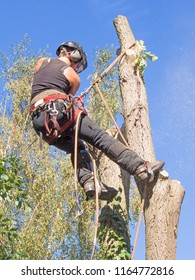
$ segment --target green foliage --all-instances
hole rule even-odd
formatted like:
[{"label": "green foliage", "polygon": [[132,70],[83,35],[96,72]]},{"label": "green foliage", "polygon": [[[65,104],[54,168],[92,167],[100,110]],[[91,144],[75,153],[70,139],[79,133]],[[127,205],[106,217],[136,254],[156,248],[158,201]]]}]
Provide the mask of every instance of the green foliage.
[{"label": "green foliage", "polygon": [[[22,180],[21,176],[19,176],[19,168],[21,167],[19,159],[9,156],[8,157],[0,159],[0,259],[17,259],[21,257],[20,253],[18,251],[14,246],[14,243],[19,240],[19,235],[18,233],[20,228],[19,221],[17,218],[17,214],[22,208],[24,212],[29,212],[30,208],[28,201],[28,196]],[[9,210],[12,209],[12,211]]]},{"label": "green foliage", "polygon": [[[6,173],[2,166],[2,177],[1,179],[3,183],[1,191],[3,197],[0,206],[1,219],[4,232],[2,242],[10,239],[7,251],[2,251],[2,258],[8,258],[16,259],[20,258],[35,259],[82,259],[86,258],[90,255],[93,241],[93,231],[89,229],[93,226],[94,210],[94,203],[86,203],[81,189],[78,185],[78,195],[75,197],[74,182],[74,176],[70,158],[64,152],[58,151],[44,143],[42,151],[40,151],[38,138],[33,129],[31,121],[28,117],[28,111],[30,102],[31,88],[34,67],[40,56],[48,56],[45,51],[35,54],[29,48],[30,41],[26,35],[23,41],[10,48],[10,55],[1,54],[1,77],[4,84],[4,89],[1,102],[0,117],[0,130],[1,134],[0,143],[0,156],[2,159],[11,154],[13,158],[21,159],[15,167],[16,174],[12,173]],[[17,197],[14,183],[17,187],[17,193],[23,189],[28,191],[28,197],[21,193]],[[21,190],[18,186],[23,186]],[[22,179],[22,185],[19,183]],[[23,199],[20,197],[24,195]]]},{"label": "green foliage", "polygon": [[24,202],[28,199],[27,191],[23,184],[23,179],[19,174],[22,167],[21,163],[20,165],[20,160],[14,156],[10,155],[5,158],[1,158],[0,161],[0,194],[1,198],[5,201],[15,201],[15,205],[17,209],[19,209],[23,207],[27,210],[29,206],[27,202]]},{"label": "green foliage", "polygon": [[110,205],[106,205],[102,210],[100,218],[100,225],[98,233],[98,236],[100,244],[100,249],[98,255],[100,259],[111,260],[125,260],[130,259],[130,253],[128,233],[128,216],[124,212],[121,206],[121,197],[120,193],[122,190],[121,188],[119,194]]},{"label": "green foliage", "polygon": [[143,76],[145,69],[147,66],[147,59],[150,59],[151,61],[155,61],[159,58],[158,57],[151,53],[146,51],[146,47],[144,45],[144,41],[140,40],[141,41],[137,41],[137,43],[140,49],[140,54],[136,59],[134,62],[134,65],[136,69],[137,67],[140,73],[142,77]]}]

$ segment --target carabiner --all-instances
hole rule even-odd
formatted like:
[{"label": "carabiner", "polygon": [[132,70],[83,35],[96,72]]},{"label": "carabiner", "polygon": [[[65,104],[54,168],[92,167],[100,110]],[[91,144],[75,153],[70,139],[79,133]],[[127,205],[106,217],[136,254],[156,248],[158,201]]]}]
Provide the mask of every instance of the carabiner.
[{"label": "carabiner", "polygon": [[[56,108],[56,104],[53,102],[49,102],[48,105],[48,110],[47,110],[50,114],[51,115],[58,115],[58,110]],[[52,107],[51,105],[52,103]]]}]

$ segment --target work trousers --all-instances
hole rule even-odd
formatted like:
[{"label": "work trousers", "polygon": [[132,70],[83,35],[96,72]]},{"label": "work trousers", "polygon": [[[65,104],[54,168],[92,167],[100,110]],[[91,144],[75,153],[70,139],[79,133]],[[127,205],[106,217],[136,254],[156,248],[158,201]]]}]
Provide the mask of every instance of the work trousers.
[{"label": "work trousers", "polygon": [[[124,145],[119,141],[111,136],[106,132],[99,127],[94,121],[90,119],[87,115],[83,114],[80,121],[78,137],[78,171],[77,169],[78,179],[79,183],[83,186],[85,182],[93,176],[93,167],[90,155],[87,148],[85,143],[88,143],[94,147],[102,151],[109,158],[116,163],[123,169],[127,171],[131,175],[133,175],[138,166],[139,166],[145,161],[137,155],[134,151],[130,150]],[[71,158],[74,167],[74,151],[75,131],[74,127],[71,127],[59,138],[54,142],[53,141],[52,145],[66,152],[71,154]],[[33,116],[33,125],[35,130],[39,135],[41,131],[43,133],[43,140],[46,133],[44,125],[44,116],[45,112],[41,111]],[[59,112],[58,116],[59,122],[66,121],[66,117],[63,113]]]}]

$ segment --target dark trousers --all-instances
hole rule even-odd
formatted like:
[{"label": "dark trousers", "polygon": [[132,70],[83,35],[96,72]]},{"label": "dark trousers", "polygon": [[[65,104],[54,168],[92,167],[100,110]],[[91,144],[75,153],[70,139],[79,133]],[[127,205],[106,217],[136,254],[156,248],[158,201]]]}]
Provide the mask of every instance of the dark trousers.
[{"label": "dark trousers", "polygon": [[[80,122],[79,132],[78,149],[78,180],[82,186],[86,180],[90,179],[93,175],[93,168],[91,158],[87,149],[86,150],[85,142],[86,142],[105,153],[111,160],[118,164],[121,168],[125,170],[131,175],[133,175],[138,166],[142,164],[144,160],[138,156],[135,152],[130,150],[124,145],[119,141],[115,139],[102,129],[93,121],[86,115],[82,115]],[[56,142],[51,144],[66,152],[71,154],[72,162],[74,166],[74,136],[75,132],[74,128],[70,128],[63,136],[59,138]],[[44,126],[44,116],[45,112],[43,111],[34,115],[33,120],[33,124],[35,131],[39,134],[41,131],[43,134],[43,140],[46,133]],[[66,118],[65,114],[60,112],[58,113],[59,122],[63,122]]]}]

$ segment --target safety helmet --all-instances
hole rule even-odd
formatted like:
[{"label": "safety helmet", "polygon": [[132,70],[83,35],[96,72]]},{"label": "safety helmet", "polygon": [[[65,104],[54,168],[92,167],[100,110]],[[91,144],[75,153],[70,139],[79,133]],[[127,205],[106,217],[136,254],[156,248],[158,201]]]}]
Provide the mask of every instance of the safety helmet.
[{"label": "safety helmet", "polygon": [[62,47],[67,47],[73,50],[70,53],[70,60],[74,62],[81,62],[80,66],[76,69],[76,72],[79,73],[86,69],[88,64],[87,63],[87,58],[86,54],[83,50],[82,46],[79,44],[73,41],[66,41],[68,42],[63,42],[58,48],[56,51],[57,56],[59,56]]}]

